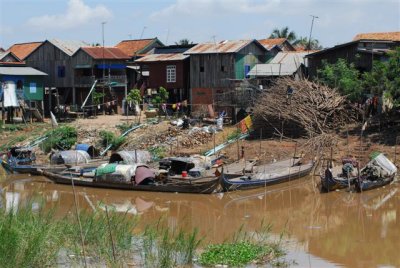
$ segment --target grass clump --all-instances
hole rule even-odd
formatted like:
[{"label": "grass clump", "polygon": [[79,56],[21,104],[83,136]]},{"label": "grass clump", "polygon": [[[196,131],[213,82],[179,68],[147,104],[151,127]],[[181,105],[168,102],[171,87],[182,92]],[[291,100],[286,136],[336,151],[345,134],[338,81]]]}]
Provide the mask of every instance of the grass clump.
[{"label": "grass clump", "polygon": [[7,211],[1,208],[0,215],[0,267],[45,267],[54,265],[56,258],[58,252],[62,246],[62,226],[60,222],[53,222],[53,211],[45,212],[41,209],[34,213],[31,208],[27,207],[21,207],[17,210]]},{"label": "grass clump", "polygon": [[110,149],[113,150],[117,150],[125,141],[125,137],[119,136],[120,137],[115,136],[115,134],[109,131],[102,130],[99,134],[101,139],[101,143],[103,147],[107,147],[111,144],[112,145]]},{"label": "grass clump", "polygon": [[221,244],[208,245],[200,255],[198,262],[204,266],[227,265],[231,267],[242,267],[251,263],[264,264],[268,263],[269,265],[276,266],[286,266],[286,261],[279,259],[286,254],[281,247],[282,234],[278,242],[272,242],[269,238],[269,234],[271,229],[271,225],[266,225],[262,222],[260,230],[255,232],[250,235],[245,232],[244,233],[242,227],[234,236],[232,242],[225,242]]},{"label": "grass clump", "polygon": [[66,150],[70,149],[77,141],[77,131],[74,127],[68,126],[61,126],[53,130],[47,131],[45,134],[48,138],[42,143],[41,148],[45,153],[47,153],[51,151],[51,149],[55,149]]},{"label": "grass clump", "polygon": [[142,258],[143,266],[148,267],[165,267],[165,268],[181,266],[191,264],[195,253],[201,241],[198,237],[198,231],[196,229],[189,233],[180,230],[177,232],[170,231],[168,228],[164,228],[148,226],[141,237],[138,247],[142,249]]}]

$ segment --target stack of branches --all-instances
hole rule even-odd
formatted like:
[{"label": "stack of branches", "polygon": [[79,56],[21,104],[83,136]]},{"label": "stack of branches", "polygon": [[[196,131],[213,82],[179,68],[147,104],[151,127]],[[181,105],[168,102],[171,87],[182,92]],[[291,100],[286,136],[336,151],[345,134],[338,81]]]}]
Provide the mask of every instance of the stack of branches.
[{"label": "stack of branches", "polygon": [[[351,122],[355,119],[356,111],[347,100],[345,96],[341,96],[336,89],[332,89],[324,85],[306,80],[301,80],[297,81],[290,78],[281,78],[274,83],[271,88],[261,94],[257,100],[254,109],[255,116],[259,116],[268,123],[271,118],[279,118],[285,121],[292,121],[296,123],[305,130],[309,138],[306,148],[314,150],[323,147],[328,147],[335,143],[335,131],[346,124]],[[293,93],[289,94],[288,88],[293,89]],[[279,133],[279,129],[275,130]]]}]

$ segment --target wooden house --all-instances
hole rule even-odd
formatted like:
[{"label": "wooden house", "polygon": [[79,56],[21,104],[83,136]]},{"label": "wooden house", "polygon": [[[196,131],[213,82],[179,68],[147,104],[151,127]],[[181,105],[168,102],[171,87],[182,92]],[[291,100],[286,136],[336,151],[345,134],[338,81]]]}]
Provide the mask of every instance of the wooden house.
[{"label": "wooden house", "polygon": [[400,46],[400,32],[384,32],[378,33],[359,34],[354,37],[353,41],[342,44],[313,53],[306,56],[308,59],[309,64],[308,68],[309,76],[314,78],[317,74],[317,71],[323,66],[323,62],[334,63],[340,58],[344,59],[349,63],[354,63],[355,67],[362,72],[371,70],[373,65],[373,61],[378,60],[386,61],[387,57],[386,52],[397,46]]},{"label": "wooden house", "polygon": [[128,84],[128,88],[136,88],[143,87],[144,80],[142,76],[143,72],[139,71],[139,66],[136,65],[135,60],[139,59],[147,54],[151,54],[153,49],[165,46],[157,37],[154,38],[144,39],[128,40],[124,40],[118,43],[118,44],[114,46],[121,50],[130,57],[127,64],[128,68],[127,69]]},{"label": "wooden house", "polygon": [[240,81],[244,79],[249,78],[248,73],[255,64],[267,62],[268,54],[268,50],[256,40],[240,40],[236,41],[224,41],[217,43],[208,43],[198,44],[184,53],[190,56],[190,85],[191,89],[189,99],[194,111],[203,105],[214,104],[220,101],[217,96],[226,96],[224,106],[228,106],[236,108],[236,100],[228,95],[223,94],[227,92],[233,92],[235,89],[235,81]]},{"label": "wooden house", "polygon": [[82,46],[87,46],[87,43],[79,41],[66,41],[55,39],[39,42],[34,42],[14,45],[9,49],[29,66],[48,74],[44,80],[44,86],[46,89],[45,100],[46,114],[56,106],[67,104],[75,103],[74,70],[72,63],[72,55]]},{"label": "wooden house", "polygon": [[44,78],[48,75],[31,67],[27,67],[14,53],[10,51],[5,52],[0,52],[0,98],[2,100],[3,123],[5,119],[4,112],[7,108],[9,112],[7,115],[10,120],[13,116],[13,109],[16,108],[20,110],[22,117],[29,117],[34,114],[39,119],[43,119],[43,104]]},{"label": "wooden house", "polygon": [[189,55],[184,55],[183,53],[195,45],[180,46],[178,45],[166,46],[168,47],[155,48],[151,54],[146,55],[134,62],[139,65],[144,81],[147,92],[141,92],[147,94],[161,87],[166,88],[169,92],[169,98],[168,103],[177,103],[188,99],[190,84],[190,66]]},{"label": "wooden house", "polygon": [[127,91],[127,80],[126,71],[127,61],[131,58],[121,50],[115,47],[98,47],[81,47],[73,56],[74,78],[74,86],[77,90],[77,104],[82,105],[95,81],[97,81],[95,85],[98,91],[104,92],[106,94],[105,101],[109,102],[118,100],[119,106]]}]

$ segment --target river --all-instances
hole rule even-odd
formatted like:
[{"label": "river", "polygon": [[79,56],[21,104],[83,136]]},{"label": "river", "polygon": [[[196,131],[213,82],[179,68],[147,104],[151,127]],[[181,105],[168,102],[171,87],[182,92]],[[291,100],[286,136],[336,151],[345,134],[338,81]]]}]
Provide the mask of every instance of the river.
[{"label": "river", "polygon": [[[141,216],[138,229],[164,218],[170,229],[183,228],[189,230],[198,228],[200,236],[211,242],[221,242],[233,236],[241,227],[250,232],[257,230],[262,222],[273,224],[272,231],[277,236],[283,232],[289,234],[288,258],[297,262],[297,267],[400,267],[399,249],[400,245],[400,193],[398,183],[364,193],[349,193],[345,191],[322,194],[315,187],[317,177],[310,177],[262,189],[205,195],[123,191],[76,187],[78,206],[90,210],[104,204],[114,206],[116,210]],[[36,208],[42,205],[57,208],[57,215],[61,216],[73,211],[74,204],[72,187],[52,183],[43,177],[35,177],[27,175],[8,175],[0,168],[0,185],[1,193],[0,206],[4,206],[8,209],[29,200]],[[46,200],[35,202],[34,194]]]}]

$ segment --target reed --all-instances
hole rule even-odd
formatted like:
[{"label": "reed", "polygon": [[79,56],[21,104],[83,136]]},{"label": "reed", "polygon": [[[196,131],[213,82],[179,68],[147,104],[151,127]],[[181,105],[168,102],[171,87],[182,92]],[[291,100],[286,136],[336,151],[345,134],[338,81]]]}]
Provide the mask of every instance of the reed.
[{"label": "reed", "polygon": [[62,246],[62,240],[63,236],[61,222],[53,222],[54,211],[44,211],[40,209],[37,211],[32,211],[32,203],[24,207],[14,208],[8,211],[4,208],[0,209],[0,267],[45,267],[54,265],[58,253]]}]

